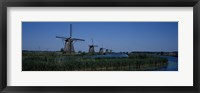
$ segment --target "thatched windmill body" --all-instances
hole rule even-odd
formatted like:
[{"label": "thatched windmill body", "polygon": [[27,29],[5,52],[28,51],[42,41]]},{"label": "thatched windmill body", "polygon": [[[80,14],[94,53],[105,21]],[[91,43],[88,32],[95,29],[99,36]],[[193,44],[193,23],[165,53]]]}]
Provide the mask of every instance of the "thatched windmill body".
[{"label": "thatched windmill body", "polygon": [[109,53],[112,53],[113,50],[111,49],[109,49]]},{"label": "thatched windmill body", "polygon": [[89,53],[93,53],[91,54],[95,53],[95,49],[94,48],[99,46],[93,44],[93,38],[92,40],[92,45],[89,45]]},{"label": "thatched windmill body", "polygon": [[112,49],[107,49],[106,48],[105,53],[112,53]]},{"label": "thatched windmill body", "polygon": [[104,54],[104,49],[106,48],[103,48],[103,44],[102,46],[99,50],[100,55],[101,54]]},{"label": "thatched windmill body", "polygon": [[86,40],[76,38],[72,38],[72,26],[70,23],[70,37],[64,37],[56,36],[56,38],[62,38],[60,39],[64,40],[65,43],[64,44],[63,53],[66,54],[64,53],[68,54],[72,54],[76,52],[75,51],[73,44],[76,42],[74,41],[84,41]]},{"label": "thatched windmill body", "polygon": [[107,49],[106,48],[105,53],[109,53],[109,49]]}]

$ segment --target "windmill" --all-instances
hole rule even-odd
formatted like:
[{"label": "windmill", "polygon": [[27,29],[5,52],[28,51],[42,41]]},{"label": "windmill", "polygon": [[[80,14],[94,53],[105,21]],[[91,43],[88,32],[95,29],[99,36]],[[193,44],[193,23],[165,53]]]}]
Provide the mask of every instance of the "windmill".
[{"label": "windmill", "polygon": [[103,54],[104,52],[105,47],[104,49],[103,46],[103,44],[99,51],[100,54]]},{"label": "windmill", "polygon": [[107,48],[105,52],[108,53],[109,51]]},{"label": "windmill", "polygon": [[109,49],[107,49],[106,48],[105,53],[109,53]]},{"label": "windmill", "polygon": [[75,53],[75,50],[73,45],[75,42],[76,41],[84,41],[86,40],[76,38],[72,38],[72,26],[70,23],[70,37],[64,37],[56,36],[56,38],[61,38],[65,43],[64,44],[63,53],[71,54]]},{"label": "windmill", "polygon": [[109,53],[112,53],[113,50],[111,49],[109,49]]},{"label": "windmill", "polygon": [[92,45],[89,45],[89,53],[93,53],[91,54],[95,53],[95,51],[94,47],[98,47],[98,46],[93,44],[93,38],[92,41]]},{"label": "windmill", "polygon": [[113,50],[111,49],[107,49],[106,48],[105,53],[112,53]]}]

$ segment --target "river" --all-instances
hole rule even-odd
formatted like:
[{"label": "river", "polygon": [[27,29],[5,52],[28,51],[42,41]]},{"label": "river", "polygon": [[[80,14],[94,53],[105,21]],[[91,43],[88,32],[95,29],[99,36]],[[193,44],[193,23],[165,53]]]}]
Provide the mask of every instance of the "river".
[{"label": "river", "polygon": [[[168,65],[164,67],[152,70],[155,71],[178,71],[178,57],[168,56],[158,56],[162,58],[167,58],[168,60]],[[96,55],[91,57],[94,58],[103,58],[116,57],[120,57],[118,58],[123,57],[128,57],[128,55],[126,54],[121,54],[117,53],[119,54],[115,53],[117,54],[112,54],[100,55]]]},{"label": "river", "polygon": [[178,71],[178,57],[166,56],[160,56],[160,57],[169,59],[168,60],[168,65],[165,67],[159,68],[158,71]]}]

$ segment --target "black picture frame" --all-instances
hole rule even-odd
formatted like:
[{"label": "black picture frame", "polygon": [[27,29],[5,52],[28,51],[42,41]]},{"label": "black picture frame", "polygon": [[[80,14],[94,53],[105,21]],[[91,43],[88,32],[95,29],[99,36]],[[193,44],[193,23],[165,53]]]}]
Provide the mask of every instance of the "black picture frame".
[{"label": "black picture frame", "polygon": [[[200,91],[199,90],[200,78],[198,78],[200,75],[199,71],[200,66],[199,62],[200,60],[198,56],[200,52],[199,48],[200,30],[200,0],[3,0],[1,1],[0,2],[0,35],[0,49],[1,53],[0,60],[0,91],[3,93],[50,93],[62,93],[66,92],[70,93],[84,93],[91,92],[89,93],[97,92],[110,93],[108,92],[129,93],[169,93],[167,92],[174,93],[199,93]],[[86,86],[80,86],[74,87],[70,86],[66,87],[50,86],[52,87],[46,86],[39,86],[35,87],[27,86],[7,86],[7,7],[24,7],[22,6],[31,7],[68,7],[66,6],[75,7],[89,7],[87,6],[94,7],[193,7],[193,30],[194,28],[193,37],[193,48],[194,55],[193,59],[194,65],[193,64],[194,71],[193,69],[194,77],[193,75],[194,86],[189,87],[187,86],[183,87],[179,86],[141,86],[143,87],[135,86],[132,87],[128,86]]]}]

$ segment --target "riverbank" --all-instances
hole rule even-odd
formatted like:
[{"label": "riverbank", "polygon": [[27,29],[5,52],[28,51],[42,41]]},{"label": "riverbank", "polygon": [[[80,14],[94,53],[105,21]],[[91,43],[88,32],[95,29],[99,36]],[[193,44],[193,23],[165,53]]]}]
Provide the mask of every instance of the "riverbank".
[{"label": "riverbank", "polygon": [[22,61],[22,70],[25,71],[140,71],[153,70],[159,68],[164,67],[168,65],[167,59],[166,58],[162,58],[151,55],[139,54],[134,54],[128,56],[130,57],[116,58],[87,58],[82,55],[77,55],[69,56],[64,55],[54,52],[39,52],[41,53],[34,52],[36,53],[28,52],[23,52]]}]

